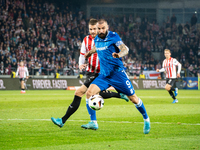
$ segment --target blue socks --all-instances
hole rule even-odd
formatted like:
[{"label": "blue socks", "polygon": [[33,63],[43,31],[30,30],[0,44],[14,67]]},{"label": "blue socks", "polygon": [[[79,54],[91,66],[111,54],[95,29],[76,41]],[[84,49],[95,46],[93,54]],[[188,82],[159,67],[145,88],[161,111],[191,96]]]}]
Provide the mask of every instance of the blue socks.
[{"label": "blue socks", "polygon": [[135,106],[138,110],[143,116],[144,119],[148,119],[148,116],[146,110],[142,101],[138,96],[139,102],[138,104],[135,104]]},{"label": "blue socks", "polygon": [[96,121],[97,120],[96,117],[96,111],[91,109],[89,106],[88,101],[88,99],[86,99],[86,105],[88,112],[90,116],[91,121]]},{"label": "blue socks", "polygon": [[[144,118],[145,120],[149,118],[147,114],[146,110],[142,101],[139,97],[138,100],[139,98],[139,103],[137,104],[135,104],[135,106],[138,110],[143,116],[143,120]],[[88,112],[90,116],[91,121],[96,121],[97,120],[96,117],[96,111],[91,109],[89,106],[88,101],[88,99],[86,99],[86,105]]]}]

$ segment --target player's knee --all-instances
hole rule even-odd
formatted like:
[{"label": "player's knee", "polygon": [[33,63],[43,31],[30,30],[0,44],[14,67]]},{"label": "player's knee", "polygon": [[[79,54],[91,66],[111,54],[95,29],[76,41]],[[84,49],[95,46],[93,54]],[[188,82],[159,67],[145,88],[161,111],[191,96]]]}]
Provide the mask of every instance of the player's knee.
[{"label": "player's knee", "polygon": [[79,88],[79,90],[78,88],[75,92],[75,95],[81,97],[85,94],[85,90],[84,92],[83,90]]},{"label": "player's knee", "polygon": [[170,89],[170,87],[169,86],[165,86],[165,88],[168,92]]},{"label": "player's knee", "polygon": [[87,90],[86,95],[87,100],[88,99],[93,95],[94,95],[91,90]]},{"label": "player's knee", "polygon": [[166,88],[164,89],[168,91],[168,87],[164,87]]}]

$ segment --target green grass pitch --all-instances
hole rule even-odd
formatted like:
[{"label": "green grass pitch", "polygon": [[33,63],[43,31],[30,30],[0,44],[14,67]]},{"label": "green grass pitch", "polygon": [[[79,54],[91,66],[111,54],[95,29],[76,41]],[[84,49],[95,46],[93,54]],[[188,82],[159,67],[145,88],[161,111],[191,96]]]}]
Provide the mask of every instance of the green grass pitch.
[{"label": "green grass pitch", "polygon": [[178,97],[179,103],[175,104],[171,104],[172,100],[168,93],[164,90],[137,90],[136,93],[143,101],[151,121],[151,131],[148,135],[143,134],[143,120],[141,115],[132,103],[117,98],[106,99],[104,106],[101,110],[97,111],[97,116],[99,129],[95,131],[82,129],[80,125],[88,123],[89,119],[85,104],[85,95],[82,99],[81,105],[74,115],[72,115],[62,128],[55,126],[50,120],[51,117],[62,117],[65,113],[70,103],[72,102],[74,91],[58,90],[38,90],[26,91],[26,94],[20,94],[20,91],[6,91],[0,90],[0,149],[4,150],[8,149],[47,150],[104,150],[171,150],[175,149],[179,150],[200,149],[200,91],[194,90],[179,90],[179,94]]}]

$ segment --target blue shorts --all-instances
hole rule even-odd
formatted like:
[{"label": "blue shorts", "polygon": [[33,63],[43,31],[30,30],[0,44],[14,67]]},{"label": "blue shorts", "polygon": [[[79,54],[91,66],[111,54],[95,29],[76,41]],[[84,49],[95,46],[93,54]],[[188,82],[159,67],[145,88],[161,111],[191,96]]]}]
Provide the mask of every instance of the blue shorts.
[{"label": "blue shorts", "polygon": [[123,70],[118,72],[116,71],[111,74],[113,75],[108,76],[104,76],[100,74],[99,75],[91,84],[96,84],[101,90],[101,91],[105,90],[111,86],[112,86],[120,93],[122,93],[128,96],[134,95],[135,93],[135,91],[125,71]]}]

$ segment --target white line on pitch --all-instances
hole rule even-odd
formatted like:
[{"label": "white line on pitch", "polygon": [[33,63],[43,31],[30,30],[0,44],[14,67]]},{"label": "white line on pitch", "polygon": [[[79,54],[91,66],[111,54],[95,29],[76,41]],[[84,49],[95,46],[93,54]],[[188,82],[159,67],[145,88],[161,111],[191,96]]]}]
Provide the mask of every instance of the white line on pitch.
[{"label": "white line on pitch", "polygon": [[37,95],[42,95],[40,96],[45,95],[43,96],[50,95],[57,95],[55,96],[60,95],[75,95],[73,94],[66,94],[68,93],[64,94],[27,94],[29,93],[24,94],[18,93],[20,94],[0,94],[3,95],[15,95],[24,96]]},{"label": "white line on pitch", "polygon": [[[22,94],[24,95],[21,94],[0,94],[0,97],[4,95],[8,95],[12,96],[13,95],[13,96],[17,95],[22,96],[28,96],[37,95],[41,96],[52,95],[58,96],[61,95],[59,96],[66,95],[64,96],[75,95],[73,94]],[[170,96],[138,96],[141,98],[150,98],[148,99],[157,98],[166,98]],[[178,98],[185,99],[190,98],[188,99],[196,98],[194,99],[199,98],[200,98],[200,96],[178,96]]]},{"label": "white line on pitch", "polygon": [[[154,98],[166,98],[170,96],[139,96],[137,97],[144,98],[151,98],[149,99]],[[179,98],[183,99],[187,99],[190,98],[188,99],[196,98],[200,98],[200,97],[196,96],[180,96],[176,98],[180,99]]]},{"label": "white line on pitch", "polygon": [[[19,119],[15,118],[17,119],[0,119],[0,121],[5,121],[3,120],[12,121],[52,121],[49,119]],[[151,122],[151,124],[171,124],[186,125],[198,125],[196,126],[200,125],[200,123],[193,124],[191,123],[176,123],[162,122]],[[114,123],[125,123],[123,124],[129,123],[127,124],[132,123],[139,123],[143,124],[145,122],[137,122],[123,121],[97,121],[99,122]],[[86,122],[89,120],[69,120],[67,121],[82,122]]]}]

